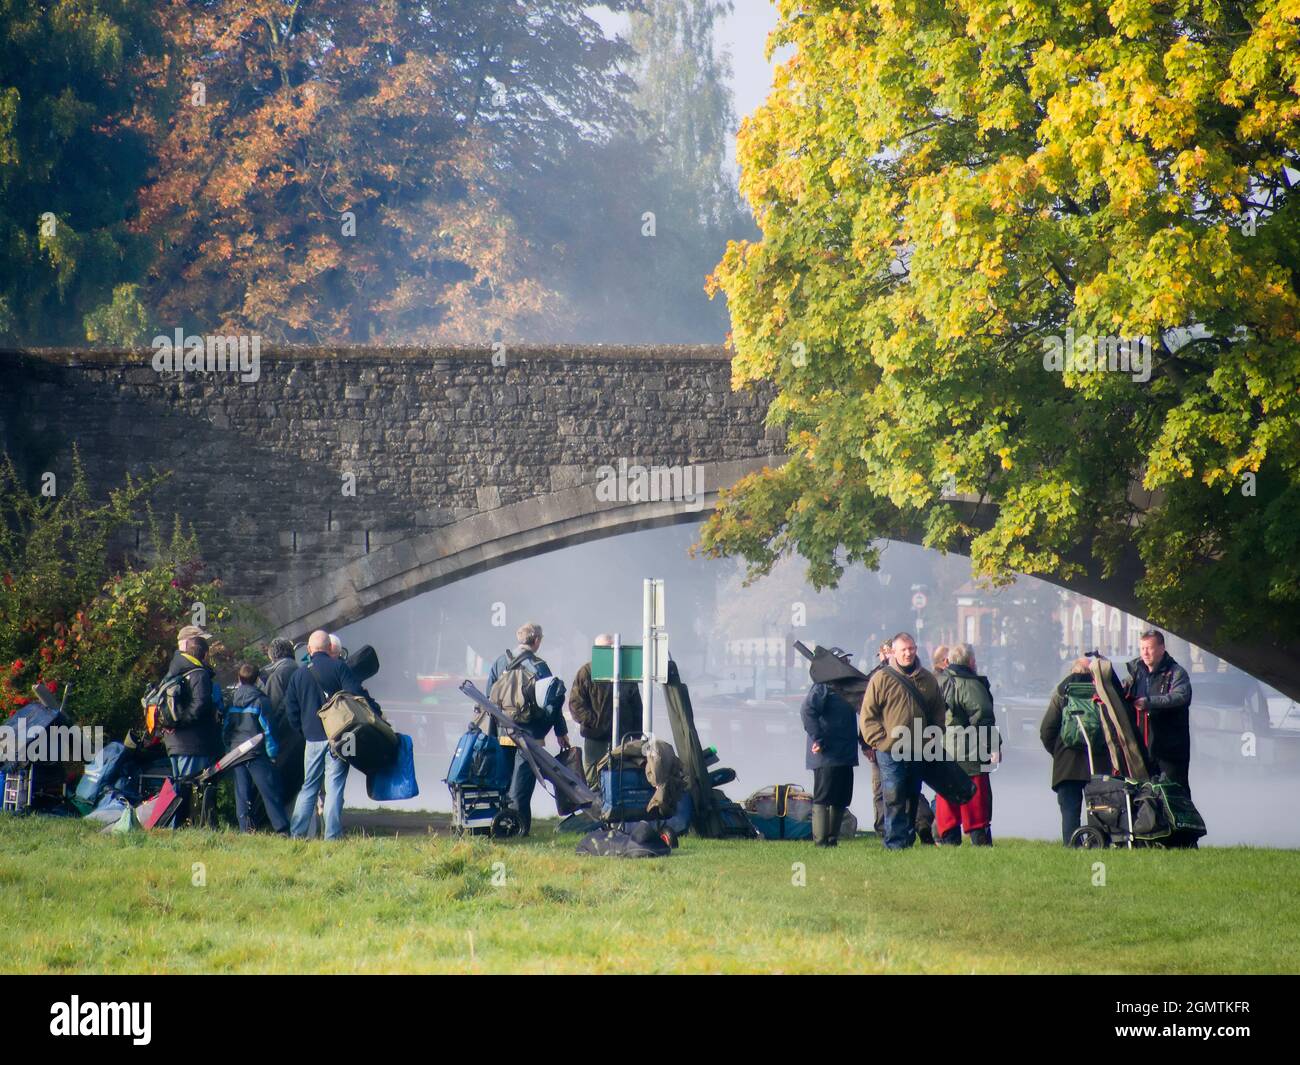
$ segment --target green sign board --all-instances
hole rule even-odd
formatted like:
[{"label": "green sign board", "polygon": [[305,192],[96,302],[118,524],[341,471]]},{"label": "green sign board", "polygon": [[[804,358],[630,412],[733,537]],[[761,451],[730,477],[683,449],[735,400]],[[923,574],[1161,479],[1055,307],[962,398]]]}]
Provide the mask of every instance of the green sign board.
[{"label": "green sign board", "polygon": [[[625,645],[620,646],[619,676],[621,680],[639,680],[642,676],[643,661],[641,645]],[[591,665],[592,679],[599,681],[612,681],[614,677],[614,648],[594,646],[592,650]]]}]

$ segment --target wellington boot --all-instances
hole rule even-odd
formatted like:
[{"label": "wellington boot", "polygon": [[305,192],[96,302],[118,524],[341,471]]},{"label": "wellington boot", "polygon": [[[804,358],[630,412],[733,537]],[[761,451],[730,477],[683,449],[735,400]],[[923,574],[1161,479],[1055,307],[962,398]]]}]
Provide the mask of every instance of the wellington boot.
[{"label": "wellington boot", "polygon": [[842,807],[830,807],[829,842],[829,846],[836,846],[838,842],[839,836],[846,812],[846,808]]},{"label": "wellington boot", "polygon": [[830,808],[823,804],[813,804],[812,811],[812,832],[815,845],[821,847],[829,846],[831,813]]}]

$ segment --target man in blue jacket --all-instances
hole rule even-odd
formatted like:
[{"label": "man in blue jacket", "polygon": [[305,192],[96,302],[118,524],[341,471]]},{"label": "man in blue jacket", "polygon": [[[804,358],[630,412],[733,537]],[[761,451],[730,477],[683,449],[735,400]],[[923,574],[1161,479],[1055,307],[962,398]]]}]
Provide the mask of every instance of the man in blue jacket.
[{"label": "man in blue jacket", "polygon": [[281,802],[278,776],[273,762],[278,752],[272,727],[270,699],[257,685],[258,671],[250,662],[240,664],[238,672],[239,684],[234,689],[223,727],[223,739],[228,752],[261,733],[264,738],[262,746],[248,759],[233,768],[237,818],[242,832],[253,832],[254,788],[260,796],[274,832],[287,836],[289,827]]},{"label": "man in blue jacket", "polygon": [[365,697],[378,713],[378,706],[344,661],[330,656],[330,634],[318,629],[308,639],[309,664],[296,670],[287,687],[285,698],[286,715],[291,726],[304,736],[304,778],[294,806],[290,826],[291,835],[296,838],[306,838],[322,783],[324,787],[325,839],[336,839],[342,835],[342,816],[345,786],[349,765],[331,752],[318,712],[328,698],[342,690]]},{"label": "man in blue jacket", "polygon": [[812,827],[815,846],[836,847],[843,819],[852,797],[854,770],[858,763],[857,722],[857,706],[865,689],[865,682],[813,683],[801,707],[801,718],[807,736],[806,767],[814,772]]}]

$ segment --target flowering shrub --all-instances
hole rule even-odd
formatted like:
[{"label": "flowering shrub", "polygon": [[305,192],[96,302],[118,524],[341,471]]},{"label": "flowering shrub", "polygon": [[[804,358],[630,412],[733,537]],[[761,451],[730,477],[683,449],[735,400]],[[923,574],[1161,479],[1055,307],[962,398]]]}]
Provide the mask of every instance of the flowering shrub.
[{"label": "flowering shrub", "polygon": [[[44,682],[57,692],[70,685],[68,708],[80,725],[101,725],[113,739],[140,722],[140,698],[147,686],[162,675],[175,647],[177,629],[192,622],[194,603],[203,603],[205,625],[218,636],[209,661],[220,671],[252,642],[260,628],[257,617],[224,594],[219,581],[205,575],[195,540],[176,523],[169,539],[161,537],[143,498],[162,478],[128,484],[112,493],[106,504],[90,504],[80,463],[74,461],[74,482],[68,493],[49,501],[25,492],[10,460],[0,465],[0,677],[0,720],[31,700],[32,684]],[[149,561],[110,551],[116,532],[147,523],[153,550]]]}]

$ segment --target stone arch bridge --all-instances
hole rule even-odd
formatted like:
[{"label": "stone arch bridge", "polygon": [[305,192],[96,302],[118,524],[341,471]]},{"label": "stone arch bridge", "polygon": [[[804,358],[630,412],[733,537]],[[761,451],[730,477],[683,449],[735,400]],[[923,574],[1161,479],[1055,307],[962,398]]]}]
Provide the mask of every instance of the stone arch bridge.
[{"label": "stone arch bridge", "polygon": [[[68,476],[74,444],[94,485],[112,486],[155,469],[172,473],[154,504],[160,517],[179,510],[196,531],[207,562],[230,592],[256,605],[278,631],[297,637],[317,627],[338,628],[430,589],[508,562],[620,532],[700,520],[714,508],[718,491],[750,471],[782,460],[783,435],[764,424],[771,393],[761,388],[732,391],[728,354],[713,346],[498,346],[497,350],[460,348],[290,348],[261,351],[256,372],[155,369],[155,352],[0,351],[0,440],[32,488],[45,470]],[[1208,633],[1181,634],[1296,697],[1300,680],[1274,649],[1227,643]],[[1066,585],[1139,616],[1130,569],[1105,580],[1095,573]],[[636,489],[638,466],[666,474],[640,495]],[[657,498],[671,470],[687,498]]]}]

